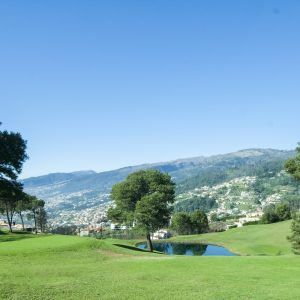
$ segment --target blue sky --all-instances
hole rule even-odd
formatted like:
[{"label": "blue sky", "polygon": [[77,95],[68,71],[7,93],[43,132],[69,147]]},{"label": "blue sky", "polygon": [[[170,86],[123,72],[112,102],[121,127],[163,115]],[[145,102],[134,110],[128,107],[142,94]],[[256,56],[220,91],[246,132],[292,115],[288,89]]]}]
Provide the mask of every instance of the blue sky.
[{"label": "blue sky", "polygon": [[0,119],[3,123],[1,128],[20,132],[28,142],[29,159],[24,166],[22,177],[35,176],[52,172],[92,169],[98,171],[149,162],[155,162],[194,156],[224,153],[241,149],[259,147],[267,148],[294,149],[299,139],[300,89],[300,1],[254,1],[193,0],[103,1],[10,1],[0,1]]}]

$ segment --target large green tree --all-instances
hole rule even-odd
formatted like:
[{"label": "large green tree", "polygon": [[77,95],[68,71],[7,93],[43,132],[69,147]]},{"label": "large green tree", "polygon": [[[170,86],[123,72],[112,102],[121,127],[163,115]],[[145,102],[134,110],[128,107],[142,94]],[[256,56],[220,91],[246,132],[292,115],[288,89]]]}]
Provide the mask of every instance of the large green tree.
[{"label": "large green tree", "polygon": [[[44,200],[38,199],[37,197],[33,196],[29,196],[29,208],[30,212],[28,215],[28,219],[34,221],[34,227],[36,235],[39,227],[43,233],[43,230],[47,221],[47,217],[44,210],[45,203]],[[39,214],[43,214],[43,217],[39,219]],[[44,222],[42,224],[42,226],[40,222]]]},{"label": "large green tree", "polygon": [[37,211],[37,215],[36,219],[38,228],[43,234],[45,232],[47,225],[47,220],[48,218],[47,213],[44,207],[44,205],[39,207]]},{"label": "large green tree", "polygon": [[284,166],[287,173],[291,174],[292,176],[298,180],[300,180],[300,143],[297,144],[299,145],[296,149],[296,156],[292,158],[291,158],[286,161]]},{"label": "large green tree", "polygon": [[262,223],[267,224],[274,223],[279,221],[279,218],[277,214],[276,213],[276,209],[274,204],[272,204],[265,207],[264,208],[263,212],[264,212],[262,217],[261,219]]},{"label": "large green tree", "polygon": [[172,208],[165,200],[164,195],[160,193],[152,193],[141,198],[141,200],[137,202],[135,211],[135,215],[136,226],[137,226],[145,231],[149,248],[152,253],[153,250],[151,239],[151,234],[161,228],[169,225],[170,215],[171,217]]},{"label": "large green tree", "polygon": [[31,196],[23,192],[19,199],[18,200],[16,204],[16,212],[19,216],[21,220],[23,232],[25,229],[24,222],[24,218],[23,214],[26,212],[28,212],[31,206]]},{"label": "large green tree", "polygon": [[199,234],[207,232],[209,229],[208,220],[207,216],[203,211],[199,210],[195,210],[194,212],[190,213],[184,212],[180,212],[173,215],[171,228],[172,227],[178,234],[182,235],[183,234],[187,235],[192,234]]},{"label": "large green tree", "polygon": [[0,212],[5,214],[7,218],[9,229],[12,233],[12,230],[13,218],[17,208],[17,204],[19,200],[23,197],[22,185],[19,183],[15,181],[10,181],[2,179],[0,181]]},{"label": "large green tree", "polygon": [[[0,132],[0,178],[4,178],[12,180],[16,180],[19,174],[21,173],[23,164],[28,157],[26,153],[26,141],[22,137],[20,133],[10,132],[5,130]],[[1,126],[1,121],[0,124]]]},{"label": "large green tree", "polygon": [[192,233],[192,223],[191,218],[189,213],[184,212],[180,212],[175,214],[174,215],[172,218],[172,222],[171,226],[173,230],[175,230],[178,234],[183,235],[188,235]]},{"label": "large green tree", "polygon": [[[287,238],[291,241],[292,245],[293,252],[296,254],[300,254],[300,216],[299,212],[295,214],[294,214],[292,223],[291,228],[291,235]],[[300,143],[297,144],[299,145],[296,149],[296,153],[297,152],[296,156],[293,158],[288,159],[285,163],[285,168],[286,172],[292,175],[296,180],[300,181],[300,147]]]},{"label": "large green tree", "polygon": [[298,255],[300,255],[300,214],[298,213],[293,216],[293,220],[291,226],[291,234],[292,235],[288,236],[288,240],[290,240],[292,245],[293,252]]},{"label": "large green tree", "polygon": [[[6,214],[7,219],[9,226],[10,232],[12,229],[12,221],[17,205],[17,201],[21,199],[22,195],[22,185],[16,181],[18,176],[21,172],[24,161],[28,158],[26,152],[26,141],[22,137],[20,133],[10,132],[5,130],[0,132],[0,211]],[[0,125],[2,124],[0,121]]]},{"label": "large green tree", "polygon": [[115,203],[115,207],[109,209],[108,214],[109,219],[113,221],[125,224],[130,226],[134,225],[139,227],[145,231],[149,248],[151,252],[153,249],[151,239],[151,234],[158,229],[168,225],[172,210],[172,204],[174,203],[175,195],[175,185],[172,181],[170,176],[157,170],[141,170],[131,174],[123,181],[113,186],[111,196]]},{"label": "large green tree", "polygon": [[275,213],[277,214],[279,221],[283,221],[291,219],[291,210],[288,204],[286,203],[281,203],[277,205],[275,209]]},{"label": "large green tree", "polygon": [[191,213],[191,221],[192,225],[193,233],[199,234],[204,233],[209,231],[209,227],[207,215],[202,211],[200,210],[195,210],[195,211]]}]

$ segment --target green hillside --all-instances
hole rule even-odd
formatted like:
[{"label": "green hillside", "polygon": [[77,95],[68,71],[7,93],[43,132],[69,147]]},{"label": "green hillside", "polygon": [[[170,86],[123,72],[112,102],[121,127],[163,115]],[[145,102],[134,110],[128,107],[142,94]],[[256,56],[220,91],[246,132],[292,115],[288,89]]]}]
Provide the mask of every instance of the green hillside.
[{"label": "green hillside", "polygon": [[171,239],[175,241],[189,241],[215,244],[224,246],[237,254],[246,255],[291,255],[291,248],[289,243],[286,238],[290,230],[291,221],[284,221],[284,222],[262,225],[254,225],[231,229],[227,231],[219,233],[211,233],[199,235],[180,236]]},{"label": "green hillside", "polygon": [[177,184],[177,193],[175,207],[175,211],[193,211],[198,208],[207,212],[212,211],[217,212],[219,216],[230,215],[239,215],[244,214],[249,211],[254,211],[258,208],[271,204],[282,202],[289,202],[291,209],[300,209],[300,204],[299,197],[300,193],[299,182],[283,171],[284,160],[278,159],[276,160],[255,164],[254,163],[237,167],[232,167],[225,169],[219,169],[213,168],[202,171],[201,175],[189,178],[184,181]]},{"label": "green hillside", "polygon": [[[239,213],[244,210],[255,208],[259,205],[259,201],[263,201],[272,195],[276,198],[295,194],[298,190],[288,176],[275,177],[282,169],[283,163],[286,159],[295,155],[295,151],[284,151],[272,149],[247,149],[232,153],[207,157],[197,157],[159,163],[147,164],[98,173],[91,171],[85,171],[69,173],[56,173],[33,178],[24,179],[22,182],[27,193],[37,196],[46,201],[46,208],[49,215],[49,222],[55,227],[62,223],[80,225],[101,222],[105,217],[106,206],[110,201],[109,194],[113,185],[123,180],[132,172],[143,169],[156,169],[170,174],[176,183],[177,189],[177,201],[175,207],[177,211],[184,210],[189,211],[199,208],[207,211],[223,206],[217,201],[223,197],[222,189],[212,193],[200,190],[194,190],[207,186],[213,189],[217,185],[228,183],[230,188],[232,184],[230,180],[249,176],[255,177],[248,186],[234,186],[226,197],[225,212],[231,214],[230,208],[238,209],[233,213]],[[248,200],[241,205],[235,205],[241,194],[249,191]]]},{"label": "green hillside", "polygon": [[[13,234],[0,234],[0,299],[166,299],[297,299],[300,294],[300,258],[290,253],[288,243],[284,240],[289,230],[289,222],[283,222],[277,224],[258,226],[251,226],[222,233],[189,237],[195,240],[205,240],[219,243],[248,254],[276,254],[272,256],[201,257],[168,256],[132,250],[114,245],[125,241],[107,240],[102,241],[89,238],[83,238],[68,236],[40,236]],[[127,245],[133,244],[128,240]]]}]

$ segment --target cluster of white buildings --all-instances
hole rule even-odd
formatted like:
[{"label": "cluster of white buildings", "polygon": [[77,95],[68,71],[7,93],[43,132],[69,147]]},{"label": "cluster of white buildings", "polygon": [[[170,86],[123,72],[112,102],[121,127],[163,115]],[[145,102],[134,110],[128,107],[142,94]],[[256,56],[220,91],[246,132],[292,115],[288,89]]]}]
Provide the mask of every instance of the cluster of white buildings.
[{"label": "cluster of white buildings", "polygon": [[96,226],[96,225],[101,223],[106,217],[106,213],[107,209],[104,205],[99,207],[87,208],[83,210],[79,211],[74,210],[61,212],[60,214],[53,219],[49,219],[49,222],[53,228],[54,227],[72,225],[80,226],[81,225],[92,225]]},{"label": "cluster of white buildings", "polygon": [[263,201],[262,202],[262,207],[263,207],[267,206],[271,204],[276,204],[281,202],[281,194],[277,193],[276,193],[274,194],[273,194],[269,196]]},{"label": "cluster of white buildings", "polygon": [[237,225],[237,227],[241,227],[246,223],[258,221],[260,220],[263,214],[263,211],[260,209],[259,208],[256,212],[248,213],[247,213],[245,217],[239,218],[237,222],[234,222],[235,225]]},{"label": "cluster of white buildings", "polygon": [[275,193],[269,196],[265,199],[259,199],[260,203],[257,202],[257,196],[251,188],[252,184],[256,181],[256,176],[243,176],[245,177],[236,178],[221,184],[210,187],[206,186],[200,188],[196,188],[192,191],[187,192],[177,196],[178,201],[182,201],[197,197],[207,197],[216,200],[218,207],[210,211],[209,216],[215,213],[220,217],[229,216],[245,215],[245,217],[239,219],[235,224],[240,227],[245,223],[259,220],[263,213],[262,208],[271,204],[276,204],[281,202],[281,193]]},{"label": "cluster of white buildings", "polygon": [[102,234],[104,230],[104,226],[99,224],[100,225],[92,226],[91,225],[83,228],[80,228],[78,231],[78,235],[82,237],[86,236],[90,236],[92,234]]}]

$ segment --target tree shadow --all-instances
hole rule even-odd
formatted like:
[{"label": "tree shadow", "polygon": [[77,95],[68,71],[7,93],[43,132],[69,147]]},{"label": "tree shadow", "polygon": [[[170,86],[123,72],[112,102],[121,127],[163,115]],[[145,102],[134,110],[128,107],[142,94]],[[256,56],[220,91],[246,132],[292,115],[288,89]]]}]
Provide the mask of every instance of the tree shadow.
[{"label": "tree shadow", "polygon": [[12,233],[4,231],[0,231],[0,242],[5,242],[16,241],[25,239],[32,238],[35,236],[31,233],[26,232],[18,231]]},{"label": "tree shadow", "polygon": [[141,249],[133,246],[121,244],[113,244],[113,245],[123,248],[135,251],[150,253],[154,253],[146,249]]}]

